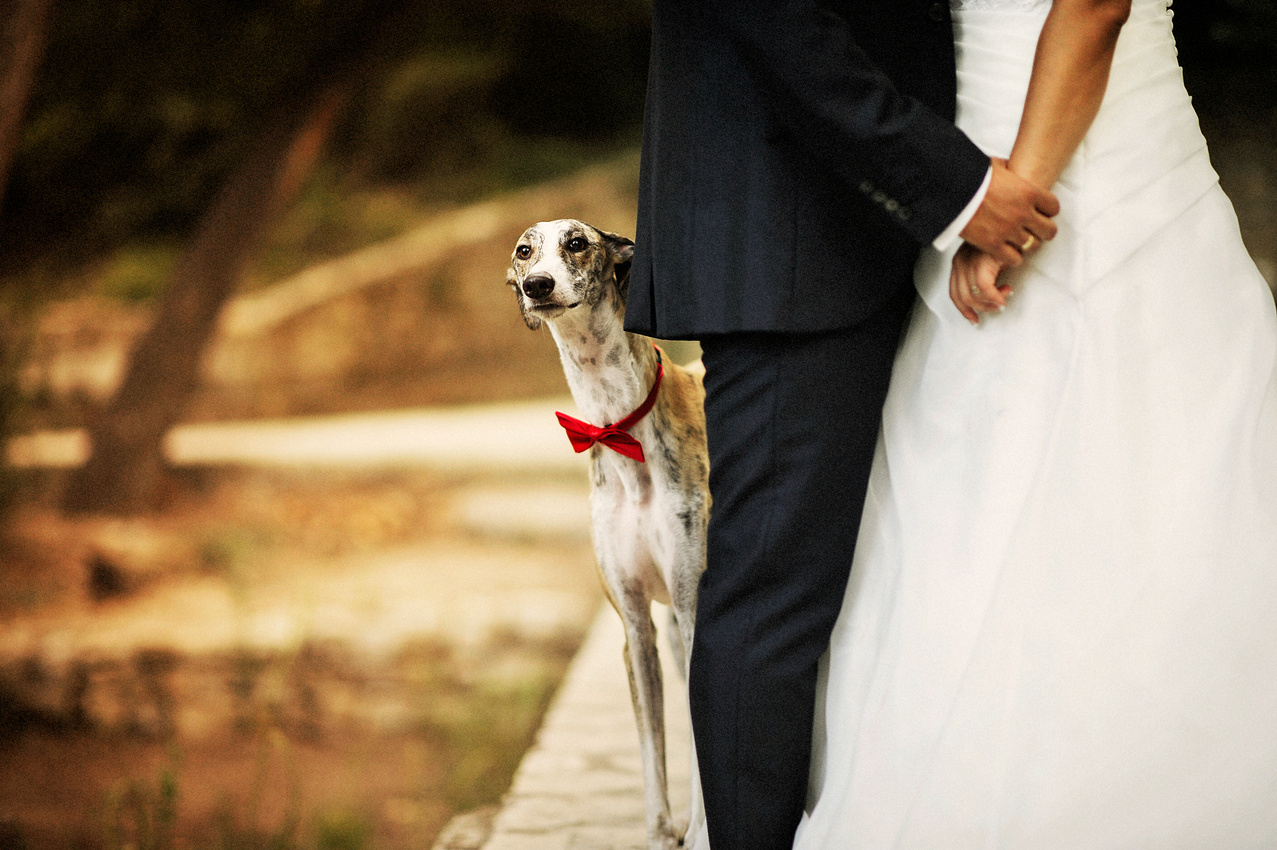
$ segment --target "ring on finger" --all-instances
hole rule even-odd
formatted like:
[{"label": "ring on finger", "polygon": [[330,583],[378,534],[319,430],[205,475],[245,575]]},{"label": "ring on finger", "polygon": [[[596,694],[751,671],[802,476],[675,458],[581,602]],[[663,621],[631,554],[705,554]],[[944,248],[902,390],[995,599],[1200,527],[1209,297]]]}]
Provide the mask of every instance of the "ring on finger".
[{"label": "ring on finger", "polygon": [[970,292],[973,297],[978,299],[982,297],[982,293],[978,285],[974,283],[970,285]]},{"label": "ring on finger", "polygon": [[1036,236],[1033,234],[1029,234],[1028,238],[1020,247],[1020,251],[1022,254],[1027,252],[1032,249],[1036,241]]}]

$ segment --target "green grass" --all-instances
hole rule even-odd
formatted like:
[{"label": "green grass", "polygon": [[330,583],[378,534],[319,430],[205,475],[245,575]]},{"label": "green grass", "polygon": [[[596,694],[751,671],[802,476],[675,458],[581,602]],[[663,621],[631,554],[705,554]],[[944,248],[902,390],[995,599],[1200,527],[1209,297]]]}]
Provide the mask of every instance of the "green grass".
[{"label": "green grass", "polygon": [[180,757],[176,750],[171,750],[169,763],[161,768],[154,783],[140,780],[126,780],[118,783],[109,795],[105,808],[104,833],[104,850],[170,850],[174,848],[179,794],[177,774]]},{"label": "green grass", "polygon": [[438,705],[427,721],[428,727],[443,742],[443,758],[447,773],[442,795],[452,809],[459,812],[498,802],[507,789],[522,757],[532,742],[559,678],[543,673],[535,673],[519,681],[478,686],[453,705]]}]

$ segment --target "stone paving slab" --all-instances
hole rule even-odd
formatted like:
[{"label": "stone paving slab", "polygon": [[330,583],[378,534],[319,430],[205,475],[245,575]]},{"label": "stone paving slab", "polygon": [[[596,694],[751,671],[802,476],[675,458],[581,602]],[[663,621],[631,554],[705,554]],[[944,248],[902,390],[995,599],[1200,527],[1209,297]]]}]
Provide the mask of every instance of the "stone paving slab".
[{"label": "stone paving slab", "polygon": [[[525,755],[483,850],[646,850],[642,777],[637,735],[622,654],[624,639],[618,616],[604,604],[568,672],[532,749]],[[670,799],[676,821],[686,818],[690,800],[690,728],[683,680],[675,670],[667,651],[663,651]],[[665,649],[664,611],[657,612],[660,646]]]}]

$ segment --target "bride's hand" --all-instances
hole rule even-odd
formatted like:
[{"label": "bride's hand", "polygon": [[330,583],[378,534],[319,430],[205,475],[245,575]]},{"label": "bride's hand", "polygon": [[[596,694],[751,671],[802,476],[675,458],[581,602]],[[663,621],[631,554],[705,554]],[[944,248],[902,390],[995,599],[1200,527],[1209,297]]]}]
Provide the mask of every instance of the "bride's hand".
[{"label": "bride's hand", "polygon": [[950,279],[950,296],[958,311],[973,324],[979,324],[979,313],[1000,312],[1005,309],[1010,287],[998,285],[998,278],[1003,266],[994,258],[968,243],[964,243],[957,252],[952,263]]}]

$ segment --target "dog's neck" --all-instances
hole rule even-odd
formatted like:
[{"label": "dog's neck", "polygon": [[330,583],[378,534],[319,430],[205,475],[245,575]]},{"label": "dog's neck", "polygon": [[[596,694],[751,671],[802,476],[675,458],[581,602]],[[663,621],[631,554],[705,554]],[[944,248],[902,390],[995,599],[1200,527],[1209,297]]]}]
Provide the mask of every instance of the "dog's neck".
[{"label": "dog's neck", "polygon": [[590,310],[572,310],[548,323],[559,350],[564,370],[574,401],[586,419],[598,426],[613,424],[629,415],[642,403],[651,390],[657,371],[657,354],[650,340],[624,331],[623,312],[613,300],[605,298]]}]

